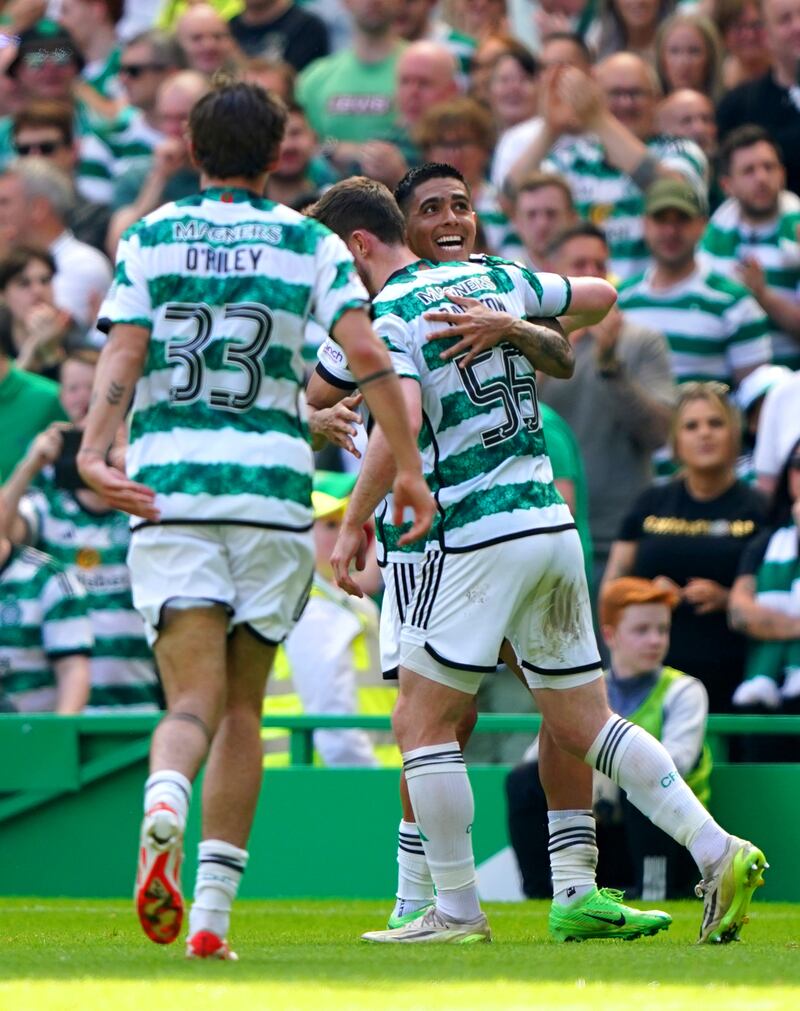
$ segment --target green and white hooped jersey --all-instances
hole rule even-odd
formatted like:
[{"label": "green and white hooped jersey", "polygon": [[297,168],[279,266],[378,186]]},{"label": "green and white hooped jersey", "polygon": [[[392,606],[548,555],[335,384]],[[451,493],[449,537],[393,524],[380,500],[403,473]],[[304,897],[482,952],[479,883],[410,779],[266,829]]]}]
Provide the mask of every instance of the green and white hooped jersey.
[{"label": "green and white hooped jersey", "polygon": [[[650,260],[643,234],[644,194],[630,177],[607,163],[602,145],[593,135],[570,135],[555,144],[542,164],[543,171],[552,171],[565,177],[571,188],[578,215],[603,229],[609,245],[611,274],[624,281],[644,271]],[[704,154],[692,140],[658,136],[645,142],[649,153],[654,156],[662,167],[679,173],[700,193],[707,196],[708,182],[708,165]]]},{"label": "green and white hooped jersey", "polygon": [[722,382],[732,386],[734,372],[739,369],[751,368],[770,361],[769,323],[762,309],[746,289],[735,281],[699,266],[690,276],[669,289],[653,289],[651,282],[652,270],[622,285],[619,291],[619,306],[632,321],[655,329],[664,334],[669,344],[672,373],[678,383],[694,380]]},{"label": "green and white hooped jersey", "polygon": [[491,308],[508,312],[517,318],[561,316],[569,307],[571,292],[568,280],[556,274],[534,274],[519,264],[487,256],[482,263],[454,262],[419,271],[416,264],[397,272],[373,301],[373,327],[388,347],[397,371],[420,379],[423,404],[423,432],[419,441],[427,478],[438,504],[439,522],[430,537],[445,552],[467,551],[523,536],[575,527],[573,518],[554,485],[539,413],[534,368],[514,346],[505,342],[478,355],[465,370],[439,356],[451,344],[446,340],[430,342],[427,337],[442,326],[424,319],[424,313],[433,309],[461,313],[461,309],[448,299],[448,292],[479,299]]},{"label": "green and white hooped jersey", "polygon": [[209,189],[200,194],[164,206],[131,227],[120,241],[114,282],[100,312],[102,329],[125,323],[150,329],[150,344],[141,379],[137,383],[129,424],[128,475],[156,490],[161,523],[235,523],[295,531],[310,529],[313,462],[305,416],[302,351],[305,325],[310,313],[329,333],[346,309],[366,307],[369,299],[343,241],[318,222],[243,190]]},{"label": "green and white hooped jersey", "polygon": [[[712,215],[698,250],[698,260],[710,270],[727,277],[736,277],[735,268],[746,256],[755,259],[764,269],[767,284],[794,300],[800,297],[800,244],[797,233],[800,226],[800,197],[788,190],[780,194],[777,218],[760,226],[749,225],[743,221],[739,202],[733,198],[726,200]],[[774,363],[800,370],[800,341],[771,324],[772,359]]]},{"label": "green and white hooped jersey", "polygon": [[27,524],[31,542],[60,563],[80,581],[86,592],[86,601],[94,638],[91,665],[91,689],[87,709],[124,708],[128,711],[153,711],[159,708],[159,697],[152,653],[147,643],[142,619],[134,607],[126,558],[130,538],[129,517],[115,509],[99,513],[87,509],[72,492],[57,487],[47,469],[40,477],[38,484],[20,503],[20,512]]},{"label": "green and white hooped jersey", "polygon": [[32,548],[14,546],[0,573],[0,682],[4,691],[21,712],[45,712],[55,710],[57,693],[53,662],[75,654],[91,655],[93,640],[85,593],[80,583],[52,558]]},{"label": "green and white hooped jersey", "polygon": [[484,182],[476,196],[473,197],[473,208],[484,231],[488,247],[500,257],[511,260],[522,259],[525,255],[524,245],[515,231],[512,223],[502,210],[496,189],[490,182]]}]

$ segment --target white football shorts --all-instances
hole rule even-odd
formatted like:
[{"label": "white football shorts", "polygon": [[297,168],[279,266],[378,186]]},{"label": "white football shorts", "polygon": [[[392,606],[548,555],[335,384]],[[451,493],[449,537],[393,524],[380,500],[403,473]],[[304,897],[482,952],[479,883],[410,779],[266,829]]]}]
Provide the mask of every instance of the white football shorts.
[{"label": "white football shorts", "polygon": [[402,625],[406,618],[408,608],[413,598],[420,567],[417,562],[388,562],[381,570],[385,587],[381,603],[380,626],[380,643],[381,665],[384,680],[397,680],[400,661],[400,636]]},{"label": "white football shorts", "polygon": [[220,603],[230,612],[229,629],[244,623],[259,638],[271,645],[283,641],[302,612],[309,595],[314,568],[313,542],[310,532],[297,533],[233,524],[165,524],[142,527],[134,532],[128,552],[134,604],[144,619],[149,642],[154,643],[161,629],[165,610],[171,603],[180,608],[190,607],[193,601]]},{"label": "white football shorts", "polygon": [[467,694],[476,694],[484,675],[495,672],[503,639],[510,640],[530,688],[569,688],[588,683],[601,676],[601,663],[592,624],[592,616],[578,531],[572,530],[531,535],[470,551],[444,553],[436,549],[428,550],[416,583],[416,591],[401,632],[401,664],[408,669]]}]

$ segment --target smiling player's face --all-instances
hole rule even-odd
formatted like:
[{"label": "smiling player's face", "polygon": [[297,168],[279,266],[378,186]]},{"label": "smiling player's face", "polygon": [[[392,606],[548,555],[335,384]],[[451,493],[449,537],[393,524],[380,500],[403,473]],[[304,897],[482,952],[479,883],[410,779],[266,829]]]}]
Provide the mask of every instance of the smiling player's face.
[{"label": "smiling player's face", "polygon": [[434,178],[422,183],[413,194],[410,210],[406,221],[409,246],[417,256],[437,262],[443,262],[467,259],[472,253],[476,236],[476,219],[466,187],[459,180],[452,178]]}]

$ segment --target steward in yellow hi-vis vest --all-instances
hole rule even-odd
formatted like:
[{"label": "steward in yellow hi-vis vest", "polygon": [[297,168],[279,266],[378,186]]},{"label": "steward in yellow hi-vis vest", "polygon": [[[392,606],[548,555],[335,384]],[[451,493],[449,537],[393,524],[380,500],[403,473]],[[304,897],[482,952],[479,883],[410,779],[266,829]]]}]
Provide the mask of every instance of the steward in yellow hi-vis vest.
[{"label": "steward in yellow hi-vis vest", "polygon": [[[307,605],[294,629],[278,651],[264,701],[264,715],[273,716],[308,714],[345,715],[390,715],[397,697],[396,687],[382,678],[378,641],[379,611],[373,600],[349,596],[331,581],[329,560],[355,476],[317,472],[313,494],[316,570]],[[315,760],[327,766],[399,766],[402,759],[390,733],[377,734],[358,729],[319,730],[314,733]],[[288,765],[289,734],[280,728],[262,729],[266,767]]]}]

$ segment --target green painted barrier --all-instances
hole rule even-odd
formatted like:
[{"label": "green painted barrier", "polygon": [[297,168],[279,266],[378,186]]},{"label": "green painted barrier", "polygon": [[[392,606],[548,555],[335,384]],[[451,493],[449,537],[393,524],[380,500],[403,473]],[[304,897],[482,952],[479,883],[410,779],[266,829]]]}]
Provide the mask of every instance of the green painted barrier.
[{"label": "green painted barrier", "polygon": [[[52,717],[54,716],[0,716],[0,863],[0,894],[89,897],[115,897],[131,893],[150,732],[158,716]],[[265,720],[266,725],[291,728],[293,766],[266,771],[250,845],[252,856],[241,894],[252,897],[390,898],[395,885],[395,847],[398,818],[397,770],[320,769],[310,765],[312,729],[358,726],[385,730],[386,717],[317,717],[308,715]],[[800,821],[794,801],[800,793],[800,765],[729,765],[718,762],[712,778],[712,811],[732,832],[757,839],[773,864],[760,898],[800,902],[800,880],[796,856],[800,849]],[[473,843],[479,864],[507,847],[503,782],[509,768],[502,766],[480,766],[470,769],[477,809]],[[734,734],[800,734],[800,717],[719,717],[708,720],[718,754]],[[481,715],[477,728],[483,732],[535,732],[538,716]],[[193,879],[199,827],[198,805],[194,805],[187,832],[186,883]]]}]

